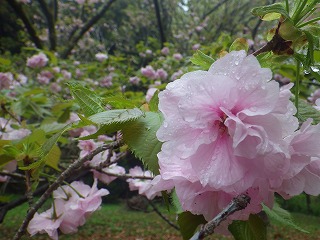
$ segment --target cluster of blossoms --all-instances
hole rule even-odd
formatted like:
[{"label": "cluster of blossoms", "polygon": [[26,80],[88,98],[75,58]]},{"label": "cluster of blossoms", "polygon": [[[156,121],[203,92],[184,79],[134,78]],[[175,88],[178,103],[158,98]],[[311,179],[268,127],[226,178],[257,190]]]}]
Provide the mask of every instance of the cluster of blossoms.
[{"label": "cluster of blossoms", "polygon": [[168,76],[168,74],[165,70],[161,68],[157,70],[153,70],[155,69],[151,66],[149,65],[144,68],[141,68],[141,71],[142,75],[148,78],[153,80],[156,79],[166,80]]},{"label": "cluster of blossoms", "polygon": [[35,235],[37,233],[47,233],[52,239],[57,240],[58,238],[58,229],[65,234],[69,234],[77,232],[79,226],[84,225],[87,218],[95,211],[99,208],[102,202],[102,196],[108,195],[109,191],[105,189],[98,190],[97,185],[97,180],[95,179],[92,187],[81,182],[75,181],[69,185],[62,186],[53,192],[53,196],[54,200],[53,205],[50,209],[40,214],[36,213],[32,220],[30,222],[27,229],[31,236]]},{"label": "cluster of blossoms", "polygon": [[[0,118],[0,139],[3,140],[18,140],[22,139],[31,133],[31,131],[27,129],[22,128],[18,129],[15,129],[11,126],[16,125],[18,125],[18,123],[11,120],[3,119],[5,118]],[[2,167],[2,171],[11,173],[16,171],[17,166],[17,162],[15,161],[10,161],[10,162],[6,164]],[[7,176],[1,176],[0,174],[0,182],[6,182],[8,178]]]},{"label": "cluster of blossoms", "polygon": [[[164,91],[159,94],[159,110],[163,113],[164,121],[157,133],[158,139],[163,142],[161,151],[158,155],[160,168],[160,175],[153,180],[153,191],[168,190],[174,188],[183,209],[190,212],[203,215],[206,220],[210,220],[229,204],[232,198],[244,193],[251,197],[251,201],[247,208],[230,216],[226,224],[232,220],[246,220],[250,214],[260,213],[263,204],[272,207],[275,191],[287,199],[303,192],[317,196],[320,192],[320,125],[311,125],[311,118],[299,127],[298,119],[294,116],[296,109],[290,100],[292,83],[279,89],[279,84],[273,80],[271,70],[262,68],[254,55],[247,56],[244,51],[230,53],[215,62],[208,71],[196,71],[185,74],[179,80],[169,83]],[[224,230],[222,225],[220,231]]]},{"label": "cluster of blossoms", "polygon": [[46,66],[49,60],[45,54],[41,53],[40,53],[36,55],[31,56],[33,57],[27,59],[27,66],[31,68],[38,68]]}]

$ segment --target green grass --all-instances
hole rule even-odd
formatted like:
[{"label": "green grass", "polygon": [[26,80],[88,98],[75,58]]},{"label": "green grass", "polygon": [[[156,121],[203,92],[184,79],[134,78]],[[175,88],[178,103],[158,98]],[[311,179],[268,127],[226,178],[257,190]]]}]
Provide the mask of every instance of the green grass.
[{"label": "green grass", "polygon": [[[63,240],[103,240],[107,239],[150,240],[173,240],[182,239],[178,231],[175,230],[166,223],[154,212],[147,213],[129,210],[124,203],[119,204],[104,204],[101,209],[93,214],[87,221],[85,225],[79,228],[79,233],[71,235],[63,235],[58,239]],[[293,214],[296,223],[305,230],[310,231],[309,235],[281,225],[276,226],[271,224],[269,228],[269,239],[286,240],[295,240],[308,239],[313,240],[320,239],[320,217],[309,216],[302,214]],[[17,229],[21,223],[27,209],[27,205],[23,205],[9,212],[4,221],[0,226],[0,239],[11,239]],[[175,215],[167,212],[163,206],[160,206],[161,211],[175,223]],[[46,234],[38,234],[31,239],[39,240],[50,239]],[[234,239],[230,237],[224,238],[220,236],[213,236],[206,239],[217,239],[221,240]],[[21,239],[30,239],[30,237],[26,236]]]}]

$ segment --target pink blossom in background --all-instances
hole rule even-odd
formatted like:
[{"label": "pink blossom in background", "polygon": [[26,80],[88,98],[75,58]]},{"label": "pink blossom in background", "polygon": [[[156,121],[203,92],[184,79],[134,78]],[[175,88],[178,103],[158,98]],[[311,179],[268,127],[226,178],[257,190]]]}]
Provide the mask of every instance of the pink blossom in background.
[{"label": "pink blossom in background", "polygon": [[142,75],[150,79],[156,79],[157,77],[156,71],[154,70],[152,66],[149,65],[144,68],[141,68],[141,71]]},{"label": "pink blossom in background", "polygon": [[179,53],[175,53],[174,55],[173,53],[173,58],[179,61],[180,60],[184,57]]},{"label": "pink blossom in background", "polygon": [[100,181],[106,184],[108,184],[117,179],[117,176],[108,175],[108,173],[110,174],[123,175],[127,172],[125,170],[123,167],[119,166],[115,163],[116,164],[113,164],[108,167],[102,169],[102,171],[105,173],[98,172],[100,171],[93,170],[94,176],[96,178]]},{"label": "pink blossom in background", "polygon": [[274,74],[273,79],[277,81],[281,86],[284,85],[289,84],[291,82],[290,79],[279,74]]},{"label": "pink blossom in background", "polygon": [[272,208],[274,192],[278,192],[288,198],[304,191],[313,194],[320,194],[320,188],[310,186],[320,186],[320,165],[317,160],[320,156],[320,141],[315,140],[320,138],[320,125],[314,126],[307,122],[298,130],[298,120],[294,116],[296,109],[290,100],[292,83],[279,88],[279,84],[273,80],[271,70],[262,68],[256,58],[252,55],[246,56],[245,50],[229,53],[217,61],[206,71],[196,71],[185,74],[179,79],[168,84],[165,90],[159,93],[159,109],[164,117],[164,121],[157,133],[157,137],[163,144],[159,154],[160,176],[155,178],[151,184],[154,192],[164,190],[169,190],[174,187],[183,209],[192,213],[205,215],[206,220],[210,220],[228,204],[232,198],[246,192],[251,198],[251,202],[247,208],[231,216],[230,220],[238,219],[245,220],[252,213],[257,213],[261,211],[261,202]]},{"label": "pink blossom in background", "polygon": [[199,32],[203,30],[203,27],[202,26],[198,26],[194,29],[198,32]]},{"label": "pink blossom in background", "polygon": [[[152,199],[156,196],[162,195],[161,194],[161,192],[150,192],[151,186],[152,188],[151,181],[153,180],[147,179],[142,179],[136,178],[138,179],[132,178],[130,178],[126,180],[129,184],[129,187],[131,191],[139,190],[137,191],[140,193],[138,194],[147,196],[148,199]],[[149,171],[143,171],[140,166],[136,166],[136,167],[129,169],[129,175],[131,175],[133,177],[147,177],[152,178],[153,176],[153,174]]]},{"label": "pink blossom in background", "polygon": [[164,47],[161,49],[161,53],[164,55],[168,55],[170,51],[168,47]]},{"label": "pink blossom in background", "polygon": [[103,53],[97,53],[96,55],[95,53],[95,57],[98,61],[102,62],[108,59],[108,55]]},{"label": "pink blossom in background", "polygon": [[60,67],[53,67],[52,70],[54,73],[60,73],[60,69],[61,71]]},{"label": "pink blossom in background", "polygon": [[[2,169],[3,172],[7,172],[12,173],[16,171],[17,167],[17,161],[15,160],[13,160],[3,166]],[[0,175],[0,182],[4,182],[7,181],[8,177],[6,176]]]},{"label": "pink blossom in background", "polygon": [[72,76],[71,72],[70,72],[66,70],[62,70],[61,73],[62,74],[64,79],[71,79],[72,77]]},{"label": "pink blossom in background", "polygon": [[84,4],[86,0],[75,0],[78,4],[83,5]]},{"label": "pink blossom in background", "polygon": [[135,76],[134,77],[130,77],[129,80],[130,83],[134,85],[138,85],[140,82],[141,81],[139,77]]},{"label": "pink blossom in background", "polygon": [[192,50],[196,50],[200,49],[201,45],[199,44],[195,44],[192,46]]},{"label": "pink blossom in background", "polygon": [[144,52],[148,55],[152,55],[153,51],[152,53],[152,50],[148,49]]},{"label": "pink blossom in background", "polygon": [[13,74],[10,72],[5,72],[7,73],[1,72],[0,73],[0,90],[3,89],[9,89],[10,87],[13,83]]},{"label": "pink blossom in background", "polygon": [[111,87],[113,85],[112,80],[113,79],[112,75],[109,75],[105,77],[99,82],[99,85],[102,87]]},{"label": "pink blossom in background", "polygon": [[316,100],[320,98],[320,89],[315,90],[313,93],[312,93],[310,97],[308,97],[308,99],[311,103],[315,103]]},{"label": "pink blossom in background", "polygon": [[149,103],[152,98],[154,94],[158,89],[156,88],[150,88],[147,90],[146,97],[146,102]]},{"label": "pink blossom in background", "polygon": [[20,84],[23,85],[27,83],[28,79],[28,77],[23,74],[18,74],[17,77],[17,82],[18,80]]},{"label": "pink blossom in background", "polygon": [[37,79],[40,84],[49,84],[50,80],[55,76],[49,71],[42,71],[38,74],[37,75]]},{"label": "pink blossom in background", "polygon": [[27,59],[27,66],[31,68],[38,68],[46,66],[49,60],[45,54],[41,53],[40,53],[36,55],[31,56],[33,57]]},{"label": "pink blossom in background", "polygon": [[163,69],[161,68],[157,70],[156,73],[156,74],[158,77],[159,78],[162,80],[166,80],[168,76],[168,73]]},{"label": "pink blossom in background", "polygon": [[181,70],[176,71],[178,72],[173,73],[171,77],[171,81],[173,81],[179,78],[183,73]]},{"label": "pink blossom in background", "polygon": [[58,83],[54,82],[52,84],[51,82],[50,89],[51,91],[57,93],[61,91],[62,89],[62,88]]},{"label": "pink blossom in background", "polygon": [[20,140],[29,135],[30,133],[31,135],[31,131],[27,129],[22,128],[20,129],[15,130],[17,129],[15,129],[11,131],[9,131],[5,133],[3,133],[2,138],[2,139],[7,140]]}]

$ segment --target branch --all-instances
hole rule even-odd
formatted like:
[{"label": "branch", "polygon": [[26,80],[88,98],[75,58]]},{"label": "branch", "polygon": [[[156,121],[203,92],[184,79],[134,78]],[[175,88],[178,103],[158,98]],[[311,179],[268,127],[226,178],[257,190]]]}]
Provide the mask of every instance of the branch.
[{"label": "branch", "polygon": [[12,8],[15,12],[18,17],[22,20],[33,43],[34,43],[37,48],[42,49],[43,49],[43,46],[41,41],[37,35],[36,31],[32,24],[28,18],[22,7],[22,3],[18,3],[14,0],[7,0],[8,3]]},{"label": "branch", "polygon": [[52,13],[50,11],[47,5],[44,0],[38,0],[40,7],[41,8],[44,15],[46,19],[48,28],[49,34],[50,50],[55,50],[56,48],[56,39],[55,28],[54,17]]},{"label": "branch", "polygon": [[248,195],[244,194],[241,194],[233,199],[229,205],[213,219],[204,225],[199,231],[194,234],[190,240],[201,240],[210,235],[214,233],[214,229],[223,221],[229,216],[233,214],[234,212],[245,209],[248,204],[249,204],[251,199]]},{"label": "branch", "polygon": [[202,16],[202,20],[204,20],[206,17],[214,12],[219,9],[219,7],[228,1],[229,0],[224,0],[220,2],[216,5],[209,11]]},{"label": "branch", "polygon": [[101,19],[107,10],[109,9],[113,2],[117,1],[115,0],[108,0],[110,1],[103,6],[102,6],[96,15],[92,17],[89,21],[85,23],[83,27],[77,32],[73,35],[73,36],[69,41],[69,43],[61,54],[62,59],[63,58],[66,58],[70,53],[74,47],[80,39],[96,22]]},{"label": "branch", "polygon": [[73,172],[81,169],[86,161],[90,161],[94,156],[108,149],[111,149],[119,145],[118,141],[112,143],[101,146],[97,148],[89,154],[82,158],[76,161],[72,164],[63,172],[61,174],[49,187],[42,195],[36,203],[31,207],[30,208],[23,222],[14,237],[13,240],[17,240],[21,238],[25,231],[29,223],[37,211],[45,202],[51,195],[53,191],[57,189],[62,182],[68,177],[75,173]]},{"label": "branch", "polygon": [[164,44],[166,41],[162,25],[162,23],[160,14],[160,10],[158,0],[154,0],[154,3],[156,15],[157,19],[158,27],[160,35],[161,44],[161,48],[163,48]]},{"label": "branch", "polygon": [[149,203],[155,212],[166,222],[172,227],[177,230],[180,231],[179,227],[177,226],[173,223],[166,217],[162,214],[152,202],[152,201],[148,199]]}]

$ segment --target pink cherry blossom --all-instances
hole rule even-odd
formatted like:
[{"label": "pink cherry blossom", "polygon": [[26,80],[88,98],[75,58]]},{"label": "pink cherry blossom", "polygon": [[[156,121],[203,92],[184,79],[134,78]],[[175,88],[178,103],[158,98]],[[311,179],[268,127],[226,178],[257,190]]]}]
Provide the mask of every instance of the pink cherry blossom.
[{"label": "pink cherry blossom", "polygon": [[27,229],[31,236],[33,236],[38,233],[47,233],[51,239],[58,240],[58,233],[57,229],[58,229],[63,219],[61,217],[55,218],[53,218],[54,212],[53,208],[51,208],[46,211],[40,214],[36,213],[35,214],[33,218],[30,222]]},{"label": "pink cherry blossom", "polygon": [[[261,202],[272,208],[274,191],[287,196],[293,196],[303,191],[314,194],[319,194],[320,190],[314,186],[319,186],[320,167],[317,160],[320,156],[320,142],[315,139],[320,139],[320,125],[312,126],[308,120],[298,131],[298,120],[294,116],[296,109],[290,100],[292,83],[279,89],[279,84],[273,80],[270,69],[261,68],[259,63],[253,55],[247,56],[244,51],[230,53],[218,60],[206,71],[198,71],[187,73],[177,80],[168,84],[165,90],[159,93],[159,110],[163,113],[164,121],[157,133],[158,139],[163,142],[161,151],[158,155],[161,175],[152,181],[153,191],[168,190],[174,187],[183,209],[196,214],[202,214],[207,220],[211,219],[227,205],[233,197],[246,192],[251,198],[251,202],[247,208],[234,215],[228,219],[247,219],[250,213],[258,213],[261,209]],[[295,181],[300,184],[296,186]]]},{"label": "pink cherry blossom", "polygon": [[152,98],[154,94],[158,89],[156,88],[149,88],[146,94],[146,102],[148,102],[149,103]]},{"label": "pink cherry blossom", "polygon": [[124,168],[115,164],[113,164],[106,168],[104,168],[101,170],[105,173],[98,172],[100,171],[93,170],[94,176],[96,178],[100,181],[106,184],[109,184],[117,178],[117,176],[112,176],[112,174],[120,175],[124,175],[126,172]]},{"label": "pink cherry blossom", "polygon": [[101,62],[102,62],[108,59],[108,55],[103,53],[99,53],[95,54],[96,59]]},{"label": "pink cherry blossom", "polygon": [[111,87],[113,85],[112,80],[113,79],[112,75],[109,75],[105,77],[100,81],[99,85],[100,83],[100,86],[105,87]]},{"label": "pink cherry blossom", "polygon": [[[147,196],[148,199],[152,199],[156,196],[159,196],[161,193],[161,191],[155,192],[157,191],[151,190],[152,185],[151,184],[151,179],[142,179],[136,178],[138,179],[132,178],[133,179],[130,178],[126,180],[129,184],[129,187],[131,191],[133,191],[138,190],[139,194]],[[136,166],[136,167],[129,169],[129,174],[133,177],[147,177],[152,178],[153,174],[149,171],[143,171],[140,166]]]},{"label": "pink cherry blossom", "polygon": [[141,81],[139,77],[135,76],[134,77],[130,77],[129,80],[130,83],[134,85],[138,85],[140,81]]},{"label": "pink cherry blossom", "polygon": [[0,72],[0,90],[3,89],[9,89],[10,87],[13,83],[13,74],[10,72],[5,72],[7,73]]},{"label": "pink cherry blossom", "polygon": [[173,73],[171,77],[171,81],[173,81],[177,79],[179,78],[177,77],[179,77],[184,73],[180,70],[176,71],[178,72]]},{"label": "pink cherry blossom", "polygon": [[31,68],[37,68],[46,66],[49,60],[45,54],[41,53],[40,53],[36,55],[34,55],[30,58],[27,59],[27,66]]},{"label": "pink cherry blossom", "polygon": [[72,74],[68,71],[66,70],[62,70],[61,72],[63,76],[64,79],[71,79],[72,78]]},{"label": "pink cherry blossom", "polygon": [[156,79],[157,77],[156,72],[153,68],[153,67],[149,65],[144,68],[141,68],[141,71],[142,75],[150,79]]},{"label": "pink cherry blossom", "polygon": [[163,69],[161,68],[157,70],[156,73],[156,74],[158,77],[159,78],[162,80],[166,80],[168,76],[168,73]]},{"label": "pink cherry blossom", "polygon": [[164,47],[161,49],[161,53],[164,55],[168,55],[170,51],[168,47]]},{"label": "pink cherry blossom", "polygon": [[192,50],[198,50],[201,46],[199,43],[198,44],[194,44],[192,47]]},{"label": "pink cherry blossom", "polygon": [[175,53],[174,55],[173,53],[173,58],[177,60],[180,60],[184,57],[179,53]]}]

